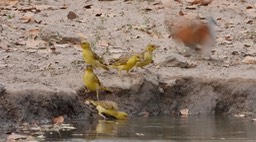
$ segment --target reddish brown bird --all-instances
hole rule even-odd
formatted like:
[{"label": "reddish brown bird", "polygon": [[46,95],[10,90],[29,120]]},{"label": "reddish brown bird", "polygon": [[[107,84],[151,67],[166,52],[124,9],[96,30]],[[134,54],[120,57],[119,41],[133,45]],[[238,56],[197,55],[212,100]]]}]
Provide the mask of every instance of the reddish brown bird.
[{"label": "reddish brown bird", "polygon": [[215,22],[212,18],[208,18],[207,21],[207,23],[199,22],[195,22],[191,24],[185,24],[179,28],[174,31],[172,35],[173,38],[180,41],[184,43],[184,45],[198,51],[200,51],[203,56],[209,56],[211,47],[215,45],[216,39],[216,34],[215,27],[216,23]]}]

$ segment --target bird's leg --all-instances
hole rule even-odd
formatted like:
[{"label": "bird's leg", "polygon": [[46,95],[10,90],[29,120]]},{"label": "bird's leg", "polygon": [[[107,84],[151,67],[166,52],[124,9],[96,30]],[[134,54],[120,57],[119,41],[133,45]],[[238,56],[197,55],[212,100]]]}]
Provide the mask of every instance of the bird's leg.
[{"label": "bird's leg", "polygon": [[118,72],[120,78],[122,78],[122,73],[121,75],[122,70],[119,69]]},{"label": "bird's leg", "polygon": [[83,94],[86,94],[88,92],[86,86],[83,91]]},{"label": "bird's leg", "polygon": [[130,73],[128,69],[127,71],[126,71],[129,77],[132,75]]},{"label": "bird's leg", "polygon": [[107,119],[103,114],[99,112],[98,115],[99,113],[99,117],[100,115],[105,121]]},{"label": "bird's leg", "polygon": [[98,90],[96,91],[97,99],[99,102],[99,91]]}]

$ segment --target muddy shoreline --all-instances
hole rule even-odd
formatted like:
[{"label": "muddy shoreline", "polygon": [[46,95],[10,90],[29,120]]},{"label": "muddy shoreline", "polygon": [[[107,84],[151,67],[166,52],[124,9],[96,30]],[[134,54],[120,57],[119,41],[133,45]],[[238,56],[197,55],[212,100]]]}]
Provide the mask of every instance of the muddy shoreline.
[{"label": "muddy shoreline", "polygon": [[[145,80],[133,86],[129,89],[118,89],[116,88],[114,92],[110,94],[102,92],[100,97],[104,100],[109,100],[117,102],[119,104],[120,110],[126,111],[131,118],[137,116],[143,116],[147,115],[151,116],[158,115],[178,115],[181,109],[188,109],[190,115],[201,114],[224,115],[233,115],[243,114],[247,117],[254,117],[256,113],[256,98],[255,94],[256,90],[256,80],[234,79],[227,80],[223,79],[204,79],[187,77],[185,78],[176,78],[171,85],[169,84],[160,83],[157,85],[149,81]],[[83,89],[76,91],[78,93],[58,91],[32,90],[27,89],[22,91],[13,92],[6,90],[1,92],[0,109],[1,114],[0,122],[7,122],[15,124],[20,124],[26,122],[51,122],[51,119],[57,116],[64,116],[68,119],[80,119],[89,120],[97,117],[95,111],[84,103],[85,99],[92,98],[96,99],[95,94],[89,93],[84,93]]]}]

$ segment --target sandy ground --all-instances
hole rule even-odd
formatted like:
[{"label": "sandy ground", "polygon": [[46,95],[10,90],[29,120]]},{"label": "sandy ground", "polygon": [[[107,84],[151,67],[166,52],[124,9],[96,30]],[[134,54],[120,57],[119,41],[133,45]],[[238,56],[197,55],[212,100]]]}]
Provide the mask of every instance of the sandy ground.
[{"label": "sandy ground", "polygon": [[[160,46],[154,53],[154,64],[148,66],[144,69],[136,69],[129,75],[124,73],[122,79],[117,76],[116,70],[105,71],[99,70],[95,71],[104,85],[113,88],[134,89],[133,86],[146,80],[152,83],[150,88],[157,89],[160,93],[164,91],[169,92],[161,87],[153,87],[162,84],[173,84],[175,78],[193,77],[195,82],[206,79],[214,80],[207,83],[214,85],[218,79],[227,80],[237,79],[243,81],[256,79],[256,68],[255,64],[256,48],[256,4],[254,0],[246,0],[243,2],[236,0],[231,0],[225,1],[215,0],[207,6],[202,6],[197,10],[198,6],[190,6],[185,0],[180,3],[172,0],[151,0],[147,1],[141,0],[126,1],[120,0],[111,1],[81,0],[71,1],[67,0],[61,1],[60,0],[54,1],[50,0],[28,1],[20,0],[17,4],[6,6],[3,0],[0,9],[0,35],[0,83],[2,87],[2,93],[4,89],[9,94],[19,94],[20,91],[33,90],[41,91],[52,92],[47,94],[57,94],[53,92],[64,92],[68,94],[76,94],[83,87],[82,76],[86,65],[83,60],[81,54],[81,50],[78,45],[79,41],[78,33],[84,34],[90,42],[96,53],[103,57],[108,61],[113,58],[118,58],[121,54],[134,51],[137,52],[143,51],[148,43],[153,43]],[[204,60],[195,56],[190,57],[186,57],[181,53],[185,48],[184,46],[175,42],[170,36],[170,32],[167,28],[165,22],[167,20],[175,22],[184,19],[195,19],[198,13],[201,18],[212,16],[219,26],[216,27],[217,43],[213,50],[212,60]],[[246,56],[251,56],[253,61],[243,61]],[[105,98],[121,101],[123,99],[117,99],[113,96]],[[183,67],[190,64],[196,65],[190,68]],[[76,97],[72,97],[70,104],[75,102]],[[185,15],[183,16],[178,15],[181,10]],[[131,98],[135,103],[139,103],[134,98]],[[76,14],[67,14],[71,11]],[[139,110],[133,113],[139,114]],[[155,92],[152,89],[149,93]],[[165,59],[173,59],[169,61]],[[200,84],[196,88],[200,88]]]}]

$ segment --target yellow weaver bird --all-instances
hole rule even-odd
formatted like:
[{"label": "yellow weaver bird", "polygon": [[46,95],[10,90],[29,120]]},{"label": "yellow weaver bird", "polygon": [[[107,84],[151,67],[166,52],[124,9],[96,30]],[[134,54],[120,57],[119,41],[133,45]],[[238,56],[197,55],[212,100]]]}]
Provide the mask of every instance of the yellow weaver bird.
[{"label": "yellow weaver bird", "polygon": [[105,64],[104,66],[103,59],[101,58],[93,51],[92,50],[90,46],[90,43],[85,41],[84,40],[81,44],[82,50],[83,48],[82,53],[82,55],[86,64],[91,65],[94,67],[98,68],[102,68],[106,70],[110,70],[109,69]]},{"label": "yellow weaver bird", "polygon": [[135,54],[137,55],[133,55],[129,58],[126,57],[122,58],[114,59],[111,61],[110,62],[110,63],[113,68],[117,68],[118,70],[119,76],[121,76],[121,72],[122,70],[126,70],[127,74],[136,64],[138,60],[139,61],[140,58],[139,55]]},{"label": "yellow weaver bird", "polygon": [[122,111],[118,111],[108,110],[99,105],[95,108],[98,110],[98,114],[104,118],[105,120],[107,116],[108,117],[114,117],[116,119],[123,120],[128,118],[128,114],[127,113]]},{"label": "yellow weaver bird", "polygon": [[95,106],[98,106],[99,105],[108,110],[118,111],[119,110],[118,105],[118,104],[112,101],[104,100],[105,101],[100,101],[86,100],[90,102],[89,103]]},{"label": "yellow weaver bird", "polygon": [[86,100],[87,103],[87,101],[91,104],[96,107],[97,110],[99,115],[105,119],[110,118],[118,119],[120,120],[127,119],[128,115],[128,114],[122,111],[119,111],[119,109],[117,103],[116,103],[112,101],[104,100],[106,101],[100,101]]},{"label": "yellow weaver bird", "polygon": [[138,67],[142,68],[147,65],[153,62],[153,52],[156,48],[157,46],[153,44],[148,44],[145,50],[139,55],[142,57],[139,57],[143,60],[138,61],[136,65],[136,67]]},{"label": "yellow weaver bird", "polygon": [[99,101],[99,91],[101,90],[105,90],[111,92],[111,91],[101,85],[101,83],[97,76],[94,74],[93,69],[91,65],[87,66],[87,67],[83,76],[83,80],[86,87],[89,91],[96,91],[97,98]]}]

